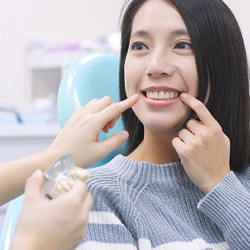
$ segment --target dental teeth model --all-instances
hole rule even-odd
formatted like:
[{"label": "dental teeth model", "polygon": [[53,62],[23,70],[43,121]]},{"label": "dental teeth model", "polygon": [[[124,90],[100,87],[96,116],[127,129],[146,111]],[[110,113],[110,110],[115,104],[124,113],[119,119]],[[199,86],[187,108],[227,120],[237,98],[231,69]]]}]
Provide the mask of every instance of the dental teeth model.
[{"label": "dental teeth model", "polygon": [[57,161],[50,167],[44,172],[45,184],[44,182],[43,191],[43,196],[49,199],[53,199],[58,197],[63,194],[64,194],[70,190],[76,180],[80,180],[84,182],[89,178],[89,171],[85,169],[83,169],[74,165],[73,157],[69,154],[64,156]]}]

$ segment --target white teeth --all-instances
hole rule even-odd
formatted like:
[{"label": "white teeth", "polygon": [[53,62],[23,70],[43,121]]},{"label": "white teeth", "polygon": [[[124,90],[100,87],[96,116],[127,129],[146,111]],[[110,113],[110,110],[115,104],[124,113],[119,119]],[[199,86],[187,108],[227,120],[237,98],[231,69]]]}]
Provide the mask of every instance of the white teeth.
[{"label": "white teeth", "polygon": [[155,92],[150,91],[146,93],[147,98],[158,100],[167,100],[174,99],[178,97],[178,93],[172,92],[165,92],[161,91],[159,92],[153,91]]},{"label": "white teeth", "polygon": [[158,99],[158,93],[157,92],[153,92],[152,95],[153,100],[154,99]]},{"label": "white teeth", "polygon": [[160,98],[158,99],[165,99],[165,95],[163,91],[160,92],[158,97]]}]

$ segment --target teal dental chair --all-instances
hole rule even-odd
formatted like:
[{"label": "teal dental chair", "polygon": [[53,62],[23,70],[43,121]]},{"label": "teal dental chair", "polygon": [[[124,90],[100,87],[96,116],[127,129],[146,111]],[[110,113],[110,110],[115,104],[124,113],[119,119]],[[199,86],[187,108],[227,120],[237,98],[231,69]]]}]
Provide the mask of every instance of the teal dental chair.
[{"label": "teal dental chair", "polygon": [[[84,105],[91,100],[95,98],[99,99],[104,96],[110,96],[114,102],[119,101],[119,56],[112,54],[91,54],[77,61],[71,65],[65,73],[59,88],[57,101],[58,111],[58,118],[60,126],[62,128],[77,107]],[[11,201],[9,204],[2,229],[0,239],[0,250],[9,250],[14,234],[16,225],[22,206],[24,195],[23,195]],[[112,130],[106,134],[102,132],[99,137],[100,141],[104,140],[109,137],[114,133],[123,130],[123,124],[120,118]],[[117,154],[122,153],[124,147],[123,145],[105,158],[91,167],[99,167],[112,159]]]}]

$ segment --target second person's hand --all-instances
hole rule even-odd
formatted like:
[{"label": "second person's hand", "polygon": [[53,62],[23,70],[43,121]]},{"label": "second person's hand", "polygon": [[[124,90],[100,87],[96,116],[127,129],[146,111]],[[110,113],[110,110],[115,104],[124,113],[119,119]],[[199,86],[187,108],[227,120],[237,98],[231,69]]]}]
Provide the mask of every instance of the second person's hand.
[{"label": "second person's hand", "polygon": [[68,250],[75,249],[80,241],[85,235],[89,212],[93,203],[93,199],[91,195],[88,191],[86,185],[79,180],[75,182],[71,190],[67,193],[53,200],[47,200],[42,195],[42,188],[44,181],[42,172],[38,170],[26,181],[25,192],[25,196],[21,213],[17,225],[14,238],[11,249],[12,250],[22,249],[29,250],[51,249],[56,250]]}]

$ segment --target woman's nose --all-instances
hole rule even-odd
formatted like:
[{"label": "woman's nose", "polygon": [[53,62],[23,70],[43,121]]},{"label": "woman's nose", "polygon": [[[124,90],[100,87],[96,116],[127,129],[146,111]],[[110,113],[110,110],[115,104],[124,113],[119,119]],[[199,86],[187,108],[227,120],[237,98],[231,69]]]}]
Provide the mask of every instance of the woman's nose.
[{"label": "woman's nose", "polygon": [[174,67],[170,55],[167,55],[160,52],[152,54],[152,55],[148,62],[148,64],[146,72],[148,76],[153,77],[166,76],[170,76],[174,74]]}]

